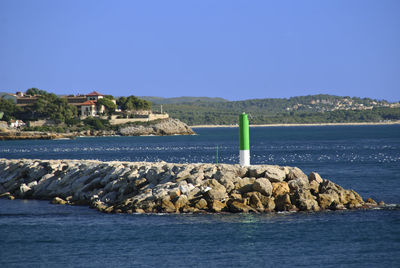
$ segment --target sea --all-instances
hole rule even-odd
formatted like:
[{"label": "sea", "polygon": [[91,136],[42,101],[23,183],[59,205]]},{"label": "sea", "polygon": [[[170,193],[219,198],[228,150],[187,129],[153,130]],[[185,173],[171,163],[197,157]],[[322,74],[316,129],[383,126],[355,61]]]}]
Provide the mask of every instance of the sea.
[{"label": "sea", "polygon": [[[273,164],[299,167],[306,173],[317,172],[324,178],[331,180],[347,189],[355,189],[362,197],[384,202],[388,205],[384,209],[340,211],[329,211],[313,213],[225,214],[104,214],[84,206],[71,206],[51,205],[48,201],[0,199],[0,267],[400,267],[400,125],[358,126],[255,127],[250,129],[251,164]],[[0,141],[0,158],[63,159],[95,159],[105,161],[163,161],[175,163],[239,163],[238,128],[195,128],[197,135],[184,136],[100,137],[84,137],[68,140]]]}]

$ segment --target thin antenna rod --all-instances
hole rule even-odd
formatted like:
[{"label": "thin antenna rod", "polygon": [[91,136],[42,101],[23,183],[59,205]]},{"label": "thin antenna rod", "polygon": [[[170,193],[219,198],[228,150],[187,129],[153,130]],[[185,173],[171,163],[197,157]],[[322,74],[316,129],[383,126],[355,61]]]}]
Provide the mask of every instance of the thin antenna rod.
[{"label": "thin antenna rod", "polygon": [[218,164],[218,144],[216,147],[216,164]]}]

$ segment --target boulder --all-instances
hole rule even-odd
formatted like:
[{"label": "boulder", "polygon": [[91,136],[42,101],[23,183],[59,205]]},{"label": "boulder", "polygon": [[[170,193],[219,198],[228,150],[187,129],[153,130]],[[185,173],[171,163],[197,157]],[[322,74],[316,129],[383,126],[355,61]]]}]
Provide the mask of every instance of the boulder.
[{"label": "boulder", "polygon": [[31,188],[29,187],[24,183],[20,185],[19,190],[19,194],[18,192],[19,197],[25,197],[30,191],[31,193]]},{"label": "boulder", "polygon": [[264,178],[257,178],[253,184],[253,190],[259,192],[264,195],[267,196],[271,196],[272,192],[272,187],[271,183],[268,179]]},{"label": "boulder", "polygon": [[289,194],[286,194],[278,196],[275,199],[275,210],[278,211],[288,211],[292,209],[293,207],[292,203],[291,202],[290,196]]},{"label": "boulder", "polygon": [[357,199],[354,199],[352,200],[348,203],[346,205],[347,208],[351,209],[358,208],[362,207],[364,203],[359,202]]},{"label": "boulder", "polygon": [[180,195],[176,201],[175,202],[175,206],[177,210],[181,210],[180,209],[185,207],[188,203],[188,199],[186,195]]},{"label": "boulder", "polygon": [[258,178],[263,177],[264,173],[265,175],[265,171],[266,171],[264,166],[254,166],[256,167],[252,167],[248,169],[249,176],[252,177]]},{"label": "boulder", "polygon": [[161,201],[160,208],[161,206],[162,212],[164,212],[171,213],[176,212],[176,208],[174,204],[171,201],[169,197],[164,197]]},{"label": "boulder", "polygon": [[276,183],[272,183],[272,188],[273,188],[272,192],[272,196],[276,198],[278,196],[290,193],[290,189],[287,182],[274,182]]},{"label": "boulder", "polygon": [[10,199],[8,198],[12,195],[11,194],[10,192],[5,192],[0,194],[0,200],[1,198],[6,199]]},{"label": "boulder", "polygon": [[264,211],[264,206],[260,198],[263,195],[258,192],[249,192],[245,194],[247,202],[246,201],[247,205],[248,205],[260,212]]},{"label": "boulder", "polygon": [[237,169],[237,176],[243,178],[247,176],[249,176],[248,169],[247,167],[242,167],[240,165]]},{"label": "boulder", "polygon": [[310,183],[313,181],[317,182],[319,184],[323,182],[323,180],[319,174],[314,172],[310,173],[310,174],[308,178]]},{"label": "boulder", "polygon": [[175,199],[181,195],[181,191],[180,191],[179,187],[175,187],[177,188],[174,188],[170,190],[169,191],[168,193],[170,197],[170,199],[173,199],[171,200]]},{"label": "boulder", "polygon": [[32,189],[34,187],[37,185],[37,181],[33,181],[29,183],[28,182],[27,186]]},{"label": "boulder", "polygon": [[104,195],[101,199],[102,202],[106,203],[111,204],[115,202],[117,198],[117,192],[113,191],[111,192],[110,192]]},{"label": "boulder", "polygon": [[309,185],[308,179],[307,177],[303,178],[305,177],[301,178],[299,178],[291,180],[288,183],[289,189],[290,187],[290,192],[293,192],[291,193],[304,189],[308,189]]},{"label": "boulder", "polygon": [[222,185],[216,180],[214,179],[213,179],[206,181],[203,185],[203,186],[211,188],[209,190],[205,192],[205,196],[207,200],[220,200],[218,201],[224,200],[228,197],[227,196],[226,188]]},{"label": "boulder", "polygon": [[296,167],[291,167],[290,169],[289,167],[289,172],[286,176],[286,180],[289,181],[299,179],[307,179],[308,181],[308,177],[307,176],[303,171]]},{"label": "boulder", "polygon": [[320,184],[316,181],[314,180],[309,183],[309,188],[311,192],[313,195],[317,195],[319,192],[319,188]]},{"label": "boulder", "polygon": [[245,204],[238,201],[231,201],[229,202],[228,203],[228,207],[230,212],[239,213],[257,212],[256,210]]},{"label": "boulder", "polygon": [[205,193],[205,196],[207,200],[220,200],[218,201],[225,200],[227,198],[227,194],[225,190],[225,188],[221,189],[215,189],[213,188]]},{"label": "boulder", "polygon": [[[147,213],[159,212],[160,209],[161,211],[162,212],[167,212],[162,207],[163,205],[169,207],[170,211],[172,211],[172,207],[170,203],[168,201],[167,203],[168,197],[164,197],[161,201],[159,206],[151,199],[147,199],[137,202],[135,206],[133,206],[133,209],[138,210],[136,209],[140,209]],[[165,200],[165,203],[163,204],[162,205],[162,200]]]},{"label": "boulder", "polygon": [[223,203],[217,200],[213,200],[210,204],[209,209],[213,212],[220,212],[225,210],[226,208],[226,203]]},{"label": "boulder", "polygon": [[241,201],[243,200],[242,195],[238,192],[232,192],[230,195],[230,199],[237,201]]},{"label": "boulder", "polygon": [[313,196],[309,190],[305,190],[297,192],[293,194],[291,199],[293,204],[295,204],[297,208],[302,211],[319,211],[320,209],[318,202],[317,203],[316,198],[314,195]]},{"label": "boulder", "polygon": [[317,198],[319,205],[321,209],[329,209],[329,208],[334,201],[337,200],[334,196],[328,194],[320,193]]},{"label": "boulder", "polygon": [[192,200],[197,198],[201,196],[202,194],[200,189],[196,187],[196,188],[193,189],[187,194],[188,200]]},{"label": "boulder", "polygon": [[265,172],[264,176],[271,182],[279,182],[284,181],[286,177],[286,173],[284,169],[277,166],[269,166],[265,171]]},{"label": "boulder", "polygon": [[331,181],[327,180],[323,180],[323,181],[320,185],[320,193],[324,193],[330,190],[332,190],[338,193],[339,192],[343,190],[343,188],[336,184]]},{"label": "boulder", "polygon": [[368,198],[365,203],[367,203],[369,205],[377,206],[378,205],[376,201],[375,202],[372,198]]},{"label": "boulder", "polygon": [[234,183],[238,181],[241,178],[236,175],[236,174],[232,172],[229,172],[221,176],[218,180],[219,183],[223,185],[228,193],[235,189],[235,187]]},{"label": "boulder", "polygon": [[169,193],[165,188],[157,187],[155,188],[154,188],[152,193],[155,199],[161,199],[169,195]]},{"label": "boulder", "polygon": [[67,201],[64,200],[58,197],[54,197],[51,202],[52,204],[56,204],[63,205],[67,204]]},{"label": "boulder", "polygon": [[276,209],[275,198],[273,197],[267,197],[263,202],[262,200],[264,207],[264,211],[266,212],[270,212],[274,211],[275,207]]},{"label": "boulder", "polygon": [[195,205],[196,208],[200,210],[204,210],[207,209],[207,201],[205,199],[201,198],[200,201],[199,199]]},{"label": "boulder", "polygon": [[253,184],[255,180],[255,178],[250,178],[247,177],[239,179],[238,180],[235,184],[235,190],[237,190],[241,193],[244,193],[249,192],[253,190]]},{"label": "boulder", "polygon": [[185,184],[187,185],[183,184],[179,185],[179,189],[181,193],[186,195],[192,191],[195,187],[193,184],[189,183]]},{"label": "boulder", "polygon": [[162,171],[157,167],[153,167],[149,169],[146,174],[146,178],[148,182],[155,185],[155,183],[156,185],[160,176],[159,173]]},{"label": "boulder", "polygon": [[275,208],[274,198],[268,197],[264,195],[259,192],[255,191],[256,192],[249,192],[245,194],[244,193],[245,200],[248,200],[246,204],[250,206],[260,212],[270,212],[274,210]]}]

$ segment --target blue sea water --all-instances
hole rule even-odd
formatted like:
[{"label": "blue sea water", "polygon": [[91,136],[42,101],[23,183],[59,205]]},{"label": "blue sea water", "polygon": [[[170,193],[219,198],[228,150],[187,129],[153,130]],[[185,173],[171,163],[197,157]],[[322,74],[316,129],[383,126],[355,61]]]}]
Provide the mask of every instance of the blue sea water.
[{"label": "blue sea water", "polygon": [[[0,199],[0,267],[50,266],[73,267],[288,267],[296,266],[319,267],[400,267],[400,210],[396,207],[380,210],[256,215],[252,214],[218,215],[115,215],[103,214],[85,207],[75,207],[51,205],[46,201]],[[307,173],[314,171],[346,188],[354,189],[365,198],[370,197],[378,201],[382,200],[387,203],[400,204],[400,125],[385,126],[336,126],[251,128],[251,154],[252,164],[272,164],[297,166]],[[79,159],[87,159],[135,161],[163,161],[180,163],[195,162],[216,162],[216,145],[219,145],[219,163],[238,163],[238,132],[237,128],[217,128],[213,129],[195,129],[197,136],[143,137],[115,137],[79,138],[74,140],[34,141],[10,141],[0,142],[0,158]]]}]

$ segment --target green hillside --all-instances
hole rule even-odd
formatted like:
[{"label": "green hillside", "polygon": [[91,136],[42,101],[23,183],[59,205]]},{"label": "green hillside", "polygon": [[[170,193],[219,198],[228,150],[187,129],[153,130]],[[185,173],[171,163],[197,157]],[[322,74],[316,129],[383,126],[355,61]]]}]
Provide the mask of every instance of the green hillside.
[{"label": "green hillside", "polygon": [[228,100],[221,98],[201,97],[183,97],[165,98],[161,97],[145,96],[141,96],[140,98],[151,102],[154,104],[173,104],[192,103],[199,102],[206,103],[227,102],[228,102]]},{"label": "green hillside", "polygon": [[[285,123],[316,123],[339,122],[376,122],[388,120],[400,120],[399,111],[400,105],[391,103],[384,100],[376,100],[368,98],[346,97],[319,94],[321,95],[314,95],[286,98],[255,99],[239,101],[230,101],[212,102],[199,100],[192,102],[188,102],[182,97],[181,102],[169,103],[163,103],[163,110],[171,115],[171,117],[177,118],[190,125],[209,124],[237,124],[237,115],[243,112],[250,113],[252,124]],[[156,110],[160,109],[160,105],[153,103],[153,109]]]}]

